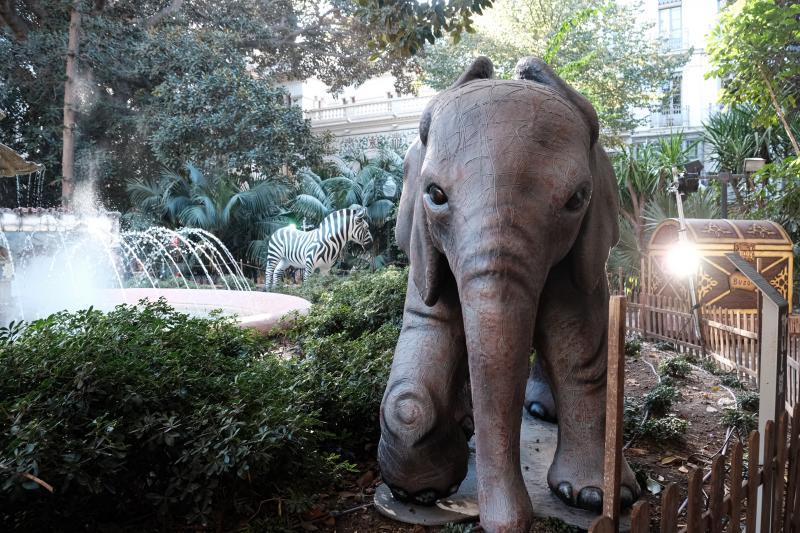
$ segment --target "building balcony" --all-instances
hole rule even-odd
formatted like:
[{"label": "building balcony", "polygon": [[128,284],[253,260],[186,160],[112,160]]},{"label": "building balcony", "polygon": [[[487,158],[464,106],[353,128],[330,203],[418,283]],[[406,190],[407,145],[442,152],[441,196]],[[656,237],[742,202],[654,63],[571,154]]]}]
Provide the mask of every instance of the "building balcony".
[{"label": "building balcony", "polygon": [[667,110],[661,110],[651,113],[650,118],[650,128],[683,128],[689,126],[689,111],[688,106],[686,106]]},{"label": "building balcony", "polygon": [[405,97],[363,102],[305,110],[306,117],[310,119],[314,126],[386,119],[389,120],[398,118],[419,116],[430,101],[430,96],[424,97]]}]

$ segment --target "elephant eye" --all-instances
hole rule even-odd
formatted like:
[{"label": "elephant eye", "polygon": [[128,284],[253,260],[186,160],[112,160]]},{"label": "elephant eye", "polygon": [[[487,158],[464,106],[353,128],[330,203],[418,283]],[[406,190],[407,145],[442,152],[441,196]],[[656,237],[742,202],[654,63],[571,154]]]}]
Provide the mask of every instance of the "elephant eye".
[{"label": "elephant eye", "polygon": [[434,184],[432,184],[428,187],[427,191],[431,199],[435,205],[441,205],[446,204],[448,200],[447,196],[441,188]]},{"label": "elephant eye", "polygon": [[574,211],[578,210],[584,206],[589,195],[588,188],[586,187],[581,187],[572,195],[566,203],[565,206],[566,210]]}]

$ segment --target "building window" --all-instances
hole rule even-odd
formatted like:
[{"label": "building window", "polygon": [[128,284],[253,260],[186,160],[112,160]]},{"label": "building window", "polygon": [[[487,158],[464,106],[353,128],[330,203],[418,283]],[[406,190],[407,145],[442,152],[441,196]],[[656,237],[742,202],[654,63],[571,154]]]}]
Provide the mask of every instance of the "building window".
[{"label": "building window", "polygon": [[670,51],[674,50],[678,50],[682,48],[682,42],[681,5],[659,9],[659,36],[666,50]]},{"label": "building window", "polygon": [[682,111],[682,102],[681,87],[682,77],[680,73],[676,73],[662,84],[662,98],[660,111],[662,115],[681,115]]}]

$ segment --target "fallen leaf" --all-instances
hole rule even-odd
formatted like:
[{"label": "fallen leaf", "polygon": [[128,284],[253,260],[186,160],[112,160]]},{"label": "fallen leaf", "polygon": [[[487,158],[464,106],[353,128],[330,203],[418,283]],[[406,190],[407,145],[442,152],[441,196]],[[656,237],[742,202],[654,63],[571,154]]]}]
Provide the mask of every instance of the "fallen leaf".
[{"label": "fallen leaf", "polygon": [[662,485],[648,476],[646,480],[646,485],[647,489],[651,494],[656,495],[660,493],[663,489]]},{"label": "fallen leaf", "polygon": [[683,473],[687,473],[690,471],[685,466],[681,466],[677,469],[681,472]]},{"label": "fallen leaf", "polygon": [[306,531],[317,531],[318,529],[316,526],[309,522],[301,522],[301,527]]},{"label": "fallen leaf", "polygon": [[647,454],[646,450],[639,448],[630,448],[626,450],[626,453],[630,455],[635,455],[639,456]]},{"label": "fallen leaf", "polygon": [[341,499],[346,499],[355,497],[357,494],[353,492],[347,491],[342,491],[338,493],[338,497]]},{"label": "fallen leaf", "polygon": [[671,456],[667,456],[661,459],[660,464],[663,465],[668,465],[680,459],[679,457],[672,455]]},{"label": "fallen leaf", "polygon": [[371,470],[367,470],[357,481],[357,485],[362,489],[363,489],[370,485],[376,478],[376,474]]},{"label": "fallen leaf", "polygon": [[660,475],[658,475],[657,478],[657,480],[661,482],[665,481],[665,480],[664,476]]},{"label": "fallen leaf", "polygon": [[713,413],[718,412],[718,409],[715,408],[711,406],[707,406],[706,408],[706,412]]}]

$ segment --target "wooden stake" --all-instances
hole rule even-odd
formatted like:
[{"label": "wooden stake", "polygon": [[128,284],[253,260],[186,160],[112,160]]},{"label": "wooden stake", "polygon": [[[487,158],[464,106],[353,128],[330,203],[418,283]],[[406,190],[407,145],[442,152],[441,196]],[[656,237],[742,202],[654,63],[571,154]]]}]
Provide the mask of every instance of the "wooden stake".
[{"label": "wooden stake", "polygon": [[611,519],[615,532],[619,527],[622,449],[623,430],[624,356],[626,303],[624,295],[611,296],[609,304],[608,351],[606,421],[605,453],[604,458],[603,514]]}]

